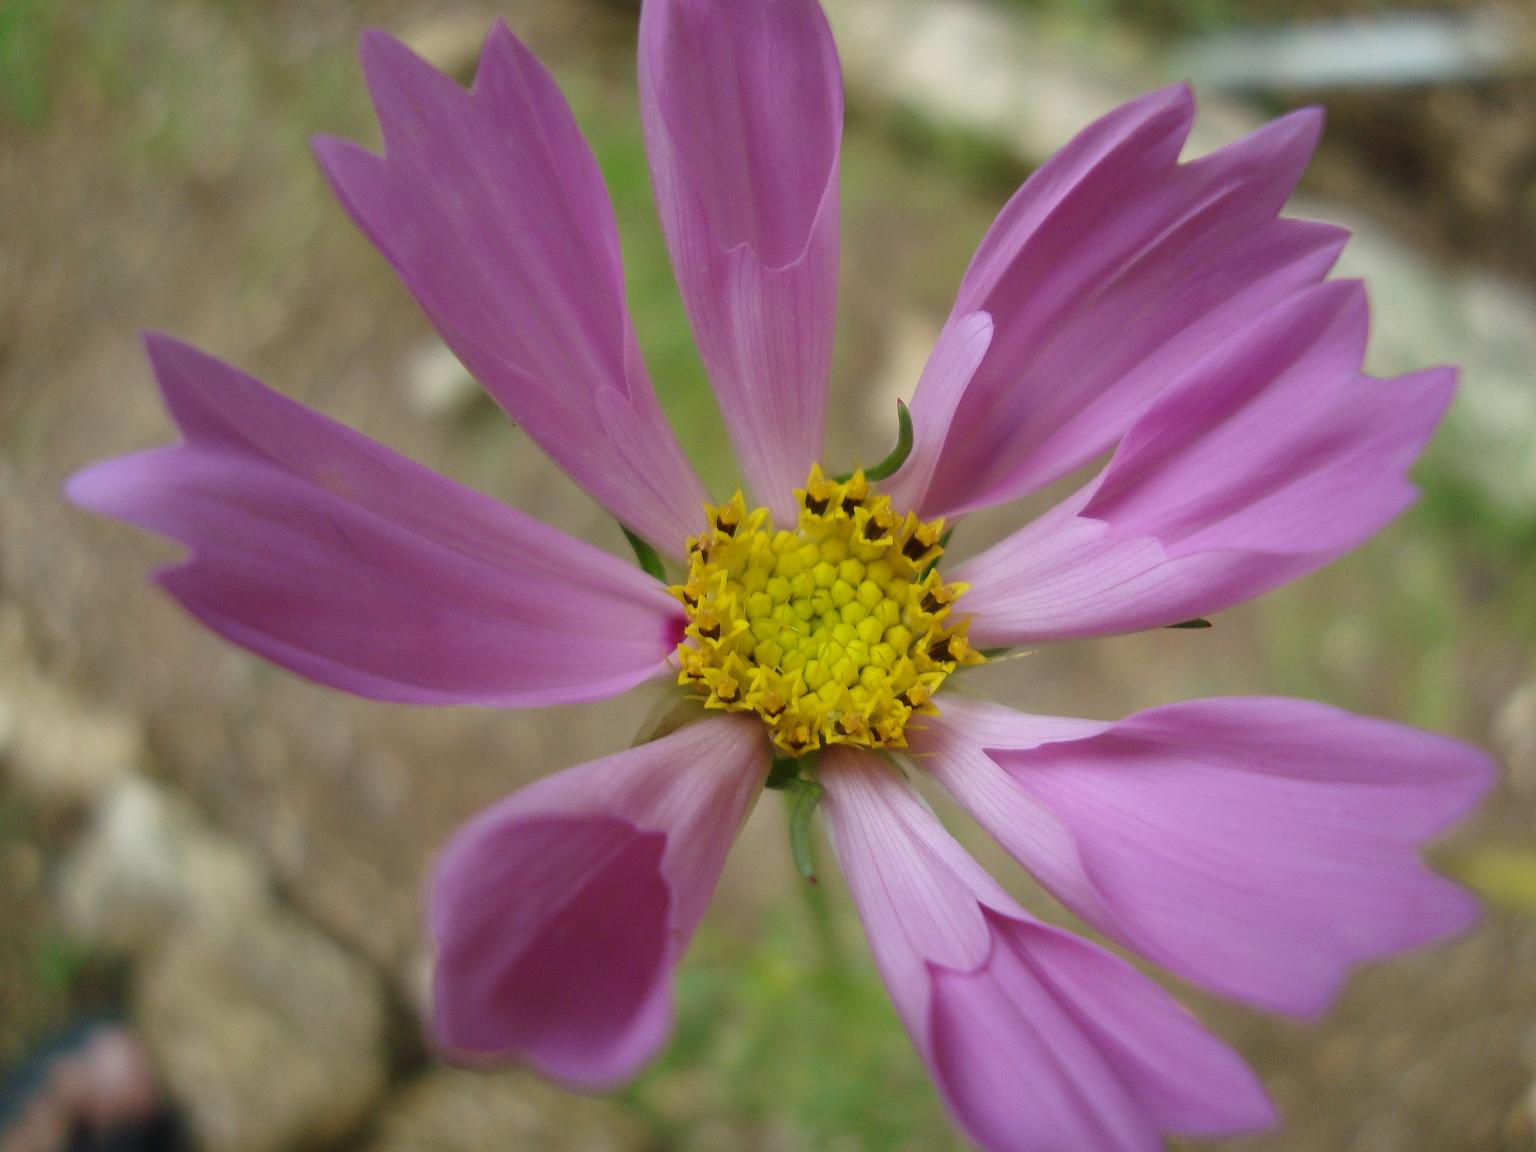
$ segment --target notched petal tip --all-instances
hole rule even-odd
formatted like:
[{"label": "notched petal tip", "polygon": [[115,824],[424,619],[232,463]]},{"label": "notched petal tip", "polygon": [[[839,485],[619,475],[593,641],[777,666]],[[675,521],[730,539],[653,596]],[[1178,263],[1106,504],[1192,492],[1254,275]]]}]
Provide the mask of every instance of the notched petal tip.
[{"label": "notched petal tip", "polygon": [[379,27],[367,26],[360,31],[358,38],[358,54],[364,70],[365,80],[377,108],[381,94],[397,82],[391,74],[396,68],[408,73],[418,70],[431,70],[429,66],[399,39]]},{"label": "notched petal tip", "polygon": [[837,213],[837,186],[844,107],[840,64],[827,18],[816,0],[740,0],[732,4],[692,4],[669,0],[649,0],[641,12],[640,79],[653,170],[658,174],[664,223],[673,230],[671,188],[679,192],[721,258],[747,259],[764,275],[786,275],[815,257],[820,232]]},{"label": "notched petal tip", "polygon": [[1129,134],[1142,133],[1175,135],[1181,143],[1187,139],[1197,115],[1197,99],[1192,83],[1186,80],[1155,89],[1122,105],[1103,116],[1085,131],[1113,125]]},{"label": "notched petal tip", "polygon": [[1000,213],[962,282],[955,314],[985,305],[998,317],[998,336],[962,401],[921,512],[954,515],[1036,491],[1109,449],[1163,384],[1230,334],[1252,323],[1294,287],[1323,279],[1342,245],[1341,233],[1279,216],[1318,141],[1323,119],[1315,108],[1289,114],[1214,152],[1180,163],[1195,109],[1189,87],[1176,84],[1133,100],[1091,124],[1037,172]]},{"label": "notched petal tip", "polygon": [[793,520],[790,493],[822,451],[837,288],[838,177],[843,115],[840,69],[826,18],[815,0],[738,0],[732,3],[648,0],[641,9],[639,75],[647,150],[659,212],[684,304],[749,489],[779,517]]},{"label": "notched petal tip", "polygon": [[387,216],[375,208],[374,201],[389,183],[389,162],[384,156],[348,139],[321,133],[311,138],[311,151],[323,177],[340,205],[376,247],[380,247]]},{"label": "notched petal tip", "polygon": [[370,25],[363,28],[358,35],[358,51],[370,88],[376,76],[383,80],[383,69],[399,66],[436,71],[401,40],[379,27]]},{"label": "notched petal tip", "polygon": [[1293,124],[1299,135],[1303,135],[1310,138],[1309,153],[1315,149],[1326,127],[1326,109],[1321,105],[1308,105],[1280,117],[1276,122]]},{"label": "notched petal tip", "polygon": [[1087,1148],[1126,1151],[1153,1147],[1162,1134],[1213,1137],[1239,1136],[1273,1128],[1277,1116],[1266,1091],[1238,1054],[1147,978],[1120,959],[1071,934],[989,908],[984,911],[991,944],[985,961],[970,972],[931,969],[933,1002],[931,1007],[935,1078],[961,1125],[985,1148],[997,1150]]},{"label": "notched petal tip", "polygon": [[1192,121],[1196,113],[1197,99],[1192,81],[1187,79],[1167,84],[1160,88],[1150,90],[1124,103],[1100,120],[1121,117],[1132,120],[1147,119],[1165,110],[1172,113],[1176,113]]},{"label": "notched petal tip", "polygon": [[140,343],[152,365],[158,366],[169,361],[170,358],[181,355],[204,355],[195,346],[168,333],[152,329],[141,329],[138,334]]},{"label": "notched petal tip", "polygon": [[202,369],[224,372],[232,371],[229,367],[194,345],[169,334],[157,331],[142,331],[140,341],[159,388],[168,399],[189,373]]},{"label": "notched petal tip", "polygon": [[359,49],[365,80],[383,135],[386,155],[411,152],[429,134],[434,119],[440,118],[445,110],[463,107],[470,95],[457,81],[439,71],[404,42],[379,29],[370,27],[360,34]]},{"label": "notched petal tip", "polygon": [[374,171],[383,163],[383,158],[354,141],[333,135],[323,133],[312,136],[309,141],[311,152],[334,191],[341,197],[347,169],[365,163],[375,166]]},{"label": "notched petal tip", "polygon": [[1297,179],[1319,142],[1324,125],[1323,110],[1316,106],[1309,106],[1286,113],[1266,122],[1222,151],[1247,151],[1267,158],[1270,163],[1287,172],[1289,180]]},{"label": "notched petal tip", "polygon": [[221,406],[239,393],[266,392],[264,386],[242,371],[191,344],[169,335],[151,332],[143,335],[143,345],[160,393],[170,415],[185,443],[226,438],[231,431],[238,438],[239,419],[226,419],[219,416]]},{"label": "notched petal tip", "polygon": [[[317,139],[315,155],[344,209],[392,265],[464,366],[529,435],[620,520],[667,550],[679,546],[695,525],[705,494],[657,403],[642,364],[623,296],[618,240],[612,209],[595,160],[553,78],[501,21],[486,37],[473,89],[466,90],[388,34],[369,29],[361,39],[360,54],[385,144],[378,156],[344,140]],[[624,436],[616,438],[602,414],[605,391],[626,396]]]},{"label": "notched petal tip", "polygon": [[471,89],[472,97],[480,97],[492,86],[513,81],[529,68],[538,69],[541,73],[546,71],[535,55],[512,30],[505,16],[497,16],[492,23],[483,44]]},{"label": "notched petal tip", "polygon": [[828,791],[828,828],[890,995],[953,1116],[974,1142],[991,1152],[1050,1152],[1093,1148],[1097,1152],[1149,1152],[1165,1134],[1232,1135],[1263,1129],[1273,1123],[1273,1109],[1256,1078],[1233,1050],[1130,964],[1082,938],[1031,919],[948,835],[927,806],[878,762],[855,753],[828,751],[819,776]]},{"label": "notched petal tip", "polygon": [[1445,414],[1459,389],[1461,380],[1461,370],[1458,366],[1441,365],[1386,380],[1381,383],[1417,389],[1422,395],[1420,402],[1433,415],[1432,425],[1436,427]]},{"label": "notched petal tip", "polygon": [[1439,835],[1467,818],[1482,804],[1499,780],[1503,768],[1492,755],[1474,744],[1435,733],[1421,732],[1424,739],[1439,739],[1445,746],[1445,780],[1454,786],[1441,800],[1439,805],[1440,823],[1430,831],[1431,836]]},{"label": "notched petal tip", "polygon": [[[937,778],[1019,861],[1075,912],[1123,945],[1203,987],[1270,1011],[1310,1018],[1324,1013],[1355,966],[1453,937],[1477,921],[1476,901],[1420,862],[1419,849],[1476,806],[1494,767],[1481,751],[1449,738],[1303,701],[1235,697],[1171,705],[1143,712],[1084,739],[1029,748],[991,734],[981,746],[958,724],[929,763]],[[1020,717],[1024,733],[1036,721]]]}]

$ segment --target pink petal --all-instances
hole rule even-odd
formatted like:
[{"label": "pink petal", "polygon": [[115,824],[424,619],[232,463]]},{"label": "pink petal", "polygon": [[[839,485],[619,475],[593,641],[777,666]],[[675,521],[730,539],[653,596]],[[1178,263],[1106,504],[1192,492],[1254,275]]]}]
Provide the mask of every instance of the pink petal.
[{"label": "pink petal", "polygon": [[1336,227],[1276,217],[1315,145],[1322,119],[1315,110],[1288,115],[1229,147],[1182,166],[1176,162],[1194,114],[1188,89],[1174,86],[1141,98],[1094,123],[1030,178],[999,216],[966,273],[952,319],[979,311],[991,314],[996,334],[950,420],[933,428],[916,421],[916,435],[942,438],[938,464],[920,506],[924,515],[952,515],[1024,495],[1058,479],[1113,446],[1138,413],[1173,378],[1210,348],[1240,331],[1293,290],[1323,278],[1346,238]]},{"label": "pink petal", "polygon": [[430,918],[437,954],[434,977],[436,1029],[441,1045],[464,1060],[519,1059],[576,1088],[606,1089],[630,1079],[662,1046],[671,1028],[670,977],[707,905],[730,845],[766,777],[768,758],[763,727],[752,718],[710,717],[662,739],[563,772],[527,787],[470,821],[445,849],[434,874]]},{"label": "pink petal", "polygon": [[687,310],[748,484],[782,523],[794,523],[792,492],[822,451],[827,385],[833,338],[838,257],[838,166],[843,107],[839,65],[829,29],[816,0],[647,0],[641,11],[640,78],[646,137],[660,214]]},{"label": "pink petal", "polygon": [[146,345],[162,390],[184,443],[99,464],[72,478],[67,493],[77,504],[175,538],[192,551],[187,561],[160,574],[162,581],[190,612],[223,636],[303,676],[367,697],[416,703],[521,706],[593,699],[615,694],[660,672],[680,636],[681,612],[658,583],[629,565],[431,472],[182,343],[152,335]]},{"label": "pink petal", "polygon": [[705,493],[661,413],[642,361],[626,306],[616,224],[597,165],[551,77],[500,22],[488,37],[473,92],[466,92],[381,32],[364,33],[361,55],[386,142],[382,159],[344,140],[319,139],[315,151],[342,204],[397,271],[459,358],[533,439],[624,524],[663,550],[680,551],[687,536],[700,529]]},{"label": "pink petal", "polygon": [[1443,368],[1383,381],[1359,373],[1368,320],[1364,295],[1357,283],[1335,282],[1303,290],[1236,338],[1208,353],[1173,384],[1131,428],[1107,468],[1088,488],[957,570],[955,578],[971,584],[965,607],[976,616],[971,636],[981,645],[1005,645],[1161,627],[1220,610],[1317,569],[1363,542],[1398,514],[1416,495],[1406,475],[1450,400],[1455,373]]},{"label": "pink petal", "polygon": [[1115,725],[1082,722],[1081,734],[1042,739],[1041,721],[981,702],[946,698],[943,714],[911,740],[917,758],[1018,860],[1077,914],[1120,943],[1194,982],[1265,1008],[1308,1016],[1323,1011],[1353,965],[1443,938],[1469,927],[1478,911],[1468,894],[1427,870],[1418,859],[1419,845],[1469,811],[1492,780],[1493,766],[1480,751],[1451,739],[1297,700],[1230,698],[1179,704],[1143,712]]},{"label": "pink petal", "polygon": [[953,1114],[971,1139],[990,1152],[1156,1152],[1164,1134],[1226,1135],[1266,1128],[1275,1121],[1268,1099],[1240,1059],[1151,982],[1115,956],[1029,917],[966,854],[885,762],[864,754],[834,748],[823,754],[821,772],[829,828],[882,975],[907,1029]]}]

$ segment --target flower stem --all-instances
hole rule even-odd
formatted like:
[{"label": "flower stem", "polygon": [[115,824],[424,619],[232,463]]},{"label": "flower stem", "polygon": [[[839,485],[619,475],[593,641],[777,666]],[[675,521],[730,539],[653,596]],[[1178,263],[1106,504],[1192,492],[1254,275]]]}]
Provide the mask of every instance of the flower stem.
[{"label": "flower stem", "polygon": [[825,887],[819,881],[814,861],[815,853],[814,839],[810,833],[809,819],[821,792],[820,786],[810,781],[801,781],[802,787],[785,790],[784,794],[789,814],[792,840],[797,841],[795,851],[797,869],[803,880],[799,887],[820,952],[820,968],[829,985],[839,987],[846,981],[848,969],[831,902]]}]

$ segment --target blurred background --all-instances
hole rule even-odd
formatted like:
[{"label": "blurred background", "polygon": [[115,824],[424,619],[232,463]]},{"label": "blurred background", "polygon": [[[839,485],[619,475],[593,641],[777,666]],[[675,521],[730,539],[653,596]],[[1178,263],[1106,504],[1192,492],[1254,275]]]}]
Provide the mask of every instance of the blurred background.
[{"label": "blurred background", "polygon": [[[81,463],[166,441],[171,434],[136,339],[140,328],[171,331],[437,469],[619,553],[620,532],[475,390],[379,257],[332,202],[306,148],[316,131],[377,142],[354,48],[360,27],[379,24],[466,79],[490,20],[502,14],[558,77],[602,163],[619,215],[632,305],[653,378],[696,463],[717,495],[736,483],[653,217],[634,92],[635,5],[594,0],[0,0],[0,1083],[61,1028],[97,1012],[126,1018],[205,1152],[526,1148],[554,1152],[922,1152],[960,1148],[886,1000],[838,879],[825,877],[841,963],[830,958],[791,866],[775,797],[758,806],[680,979],[678,1033],[660,1064],[614,1098],[579,1099],[517,1071],[484,1076],[441,1069],[421,1047],[420,884],[432,852],[464,817],[529,779],[629,745],[652,698],[527,713],[413,710],[356,701],[271,669],[203,632],[145,582],[170,547],[65,507],[59,485]],[[1285,692],[1440,729],[1494,747],[1507,772],[1484,810],[1434,851],[1435,864],[1480,890],[1490,910],[1480,931],[1454,945],[1361,971],[1323,1023],[1271,1019],[1176,989],[1259,1068],[1286,1118],[1285,1132],[1235,1145],[1253,1152],[1451,1152],[1532,1148],[1536,1051],[1536,12],[1519,4],[1347,0],[827,0],[845,63],[849,110],[843,157],[843,279],[830,454],[835,464],[882,455],[977,239],[1020,179],[1087,121],[1145,87],[1192,76],[1202,105],[1194,149],[1218,146],[1287,107],[1324,103],[1330,127],[1293,210],[1357,230],[1343,271],[1369,277],[1375,314],[1372,367],[1382,374],[1449,360],[1465,367],[1459,402],[1418,473],[1425,498],[1384,535],[1323,573],[1216,620],[1216,627],[1065,646],[977,674],[988,692],[1029,711],[1104,717],[1199,694]],[[995,851],[966,833],[985,861],[1043,915],[1060,914]],[[966,532],[975,547],[1020,513]]]}]

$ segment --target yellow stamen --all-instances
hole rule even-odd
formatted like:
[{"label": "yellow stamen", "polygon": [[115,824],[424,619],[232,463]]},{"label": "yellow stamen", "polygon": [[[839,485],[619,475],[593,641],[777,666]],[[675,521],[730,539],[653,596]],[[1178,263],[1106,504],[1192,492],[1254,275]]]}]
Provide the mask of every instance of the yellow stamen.
[{"label": "yellow stamen", "polygon": [[912,715],[934,715],[933,695],[956,667],[983,662],[967,640],[968,619],[951,614],[966,585],[944,582],[933,567],[942,551],[943,523],[896,513],[887,496],[875,494],[862,472],[839,484],[813,466],[805,486],[795,494],[799,513],[794,530],[774,527],[767,508],[748,509],[740,492],[720,507],[706,506],[708,530],[688,542],[690,565],[685,582],[670,589],[685,607],[689,621],[679,651],[679,682],[704,695],[706,708],[755,712],[764,719],[780,752],[798,756],[833,743],[875,748],[906,747],[905,728]]}]

